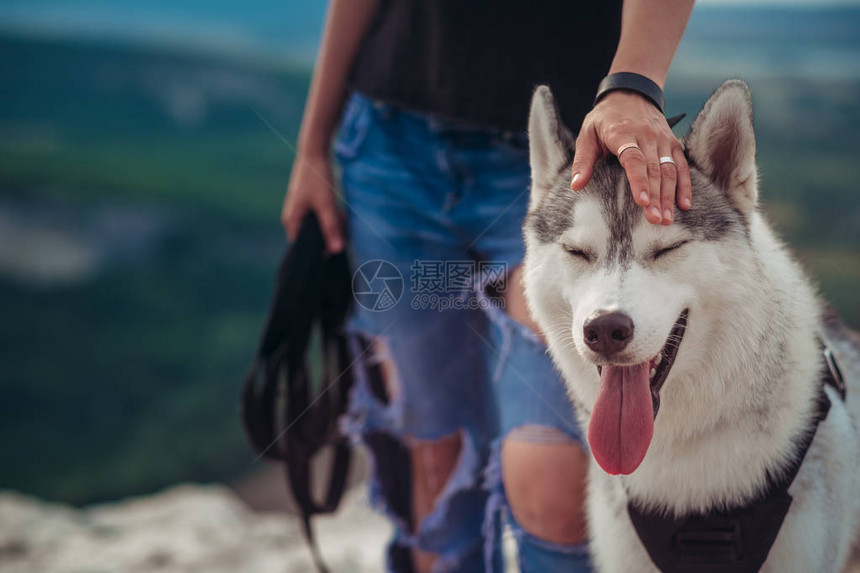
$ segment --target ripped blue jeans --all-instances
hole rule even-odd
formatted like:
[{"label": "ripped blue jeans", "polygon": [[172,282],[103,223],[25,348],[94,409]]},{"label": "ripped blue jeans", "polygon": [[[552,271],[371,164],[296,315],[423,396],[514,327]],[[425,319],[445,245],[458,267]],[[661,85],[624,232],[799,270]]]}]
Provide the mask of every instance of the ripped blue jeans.
[{"label": "ripped blue jeans", "polygon": [[[442,572],[503,571],[500,538],[504,524],[511,526],[517,541],[521,572],[591,571],[585,544],[565,546],[535,538],[516,523],[507,502],[501,476],[500,443],[514,428],[535,425],[553,428],[569,439],[582,442],[570,402],[541,340],[505,313],[499,295],[507,273],[522,262],[524,250],[521,228],[527,210],[529,181],[528,150],[525,134],[466,127],[353,94],[347,104],[335,145],[348,217],[349,238],[356,268],[353,285],[357,303],[350,324],[357,376],[346,424],[351,434],[371,451],[374,467],[370,496],[395,523],[395,534],[388,548],[388,571],[410,572],[412,547],[440,555],[434,570]],[[411,470],[407,440],[436,440],[459,432],[463,442],[459,459],[431,514],[413,531],[411,508]],[[367,336],[383,340],[396,370],[393,396],[389,398],[376,370],[368,367],[378,357]]]}]

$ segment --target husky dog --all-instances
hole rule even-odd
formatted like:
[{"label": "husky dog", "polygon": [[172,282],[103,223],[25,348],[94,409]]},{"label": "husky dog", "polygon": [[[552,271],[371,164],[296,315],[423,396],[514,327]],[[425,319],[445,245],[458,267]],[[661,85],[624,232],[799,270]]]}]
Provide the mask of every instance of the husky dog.
[{"label": "husky dog", "polygon": [[[632,198],[625,172],[613,157],[599,163],[586,189],[575,193],[568,188],[574,141],[557,112],[550,90],[542,85],[534,94],[529,121],[530,152],[533,186],[524,231],[527,247],[523,279],[531,312],[546,337],[552,357],[562,373],[596,463],[591,463],[588,506],[592,553],[597,570],[608,572],[657,571],[630,518],[629,506],[675,518],[746,504],[767,489],[769,476],[781,476],[801,454],[821,397],[824,368],[821,341],[832,349],[848,381],[858,379],[860,359],[856,337],[836,320],[825,321],[813,287],[758,210],[758,190],[751,96],[745,83],[730,79],[709,99],[684,141],[693,183],[693,208],[678,212],[671,226],[650,225]],[[856,533],[860,443],[855,427],[860,388],[848,387],[847,402],[830,386],[824,390],[832,405],[818,429],[788,492],[794,498],[761,570],[771,572],[837,572],[844,566]]]}]

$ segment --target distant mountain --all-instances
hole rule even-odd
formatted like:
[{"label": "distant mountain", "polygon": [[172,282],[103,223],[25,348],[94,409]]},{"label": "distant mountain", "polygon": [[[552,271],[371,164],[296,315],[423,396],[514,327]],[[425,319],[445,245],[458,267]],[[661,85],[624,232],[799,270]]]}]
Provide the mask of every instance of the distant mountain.
[{"label": "distant mountain", "polygon": [[[137,2],[133,0],[91,0],[81,3],[64,0],[6,0],[0,7],[0,27],[30,33],[69,35],[187,45],[212,49],[261,52],[307,63],[315,56],[328,3],[323,0],[253,0],[241,3],[225,0],[176,2],[168,0]],[[683,69],[724,67],[745,75],[781,75],[825,74],[860,77],[860,5],[820,6],[810,2],[804,5],[739,6],[699,5],[694,11],[678,59]]]},{"label": "distant mountain", "polygon": [[801,8],[769,7],[740,8],[736,7],[697,7],[694,11],[673,65],[673,73],[678,75],[699,76],[709,74],[724,77],[766,78],[797,78],[860,79],[860,7]]},{"label": "distant mountain", "polygon": [[229,0],[191,0],[180,2],[169,0],[149,0],[145,2],[130,0],[92,0],[80,3],[63,0],[5,0],[0,6],[0,28],[32,34],[40,34],[140,41],[194,46],[220,50],[269,52],[305,62],[311,61],[317,49],[327,4],[324,0],[255,0],[239,3]]}]

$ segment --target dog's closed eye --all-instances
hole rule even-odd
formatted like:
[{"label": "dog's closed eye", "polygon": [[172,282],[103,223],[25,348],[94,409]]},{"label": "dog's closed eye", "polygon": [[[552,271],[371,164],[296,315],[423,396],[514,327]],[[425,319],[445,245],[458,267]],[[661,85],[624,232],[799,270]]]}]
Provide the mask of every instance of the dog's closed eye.
[{"label": "dog's closed eye", "polygon": [[662,247],[654,250],[651,256],[652,260],[656,260],[671,252],[675,251],[690,241],[687,240],[683,240],[665,247]]},{"label": "dog's closed eye", "polygon": [[594,255],[590,250],[576,247],[569,245],[562,245],[565,251],[566,251],[574,257],[590,263],[594,259]]}]

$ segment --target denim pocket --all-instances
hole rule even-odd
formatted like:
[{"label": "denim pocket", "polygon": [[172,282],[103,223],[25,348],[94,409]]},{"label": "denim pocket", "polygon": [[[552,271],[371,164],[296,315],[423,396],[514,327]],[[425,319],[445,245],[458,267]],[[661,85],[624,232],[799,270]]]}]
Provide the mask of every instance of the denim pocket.
[{"label": "denim pocket", "polygon": [[353,160],[357,158],[367,137],[374,118],[373,104],[371,100],[357,93],[353,93],[348,100],[343,113],[339,130],[334,143],[334,154],[341,163]]}]

